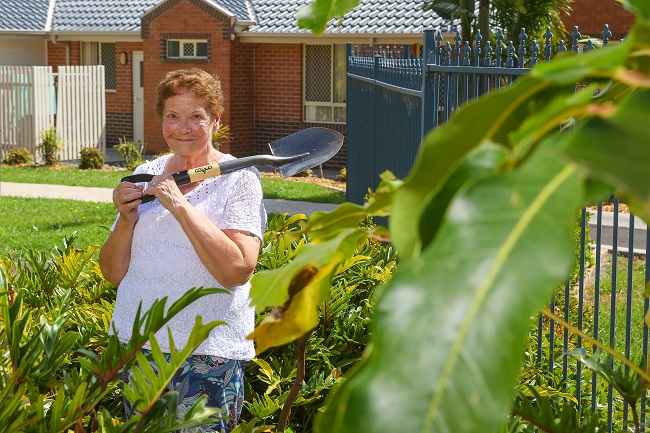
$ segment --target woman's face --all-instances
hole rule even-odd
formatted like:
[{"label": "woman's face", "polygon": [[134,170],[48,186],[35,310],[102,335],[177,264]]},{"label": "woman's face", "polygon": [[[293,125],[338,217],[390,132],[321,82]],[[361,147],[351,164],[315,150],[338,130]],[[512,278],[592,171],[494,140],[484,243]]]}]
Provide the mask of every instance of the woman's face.
[{"label": "woman's face", "polygon": [[164,104],[162,125],[164,138],[173,152],[184,157],[197,156],[204,152],[208,153],[212,147],[212,132],[217,130],[219,119],[215,119],[209,112],[205,99],[196,96],[193,92],[183,89],[180,93],[167,99]]}]

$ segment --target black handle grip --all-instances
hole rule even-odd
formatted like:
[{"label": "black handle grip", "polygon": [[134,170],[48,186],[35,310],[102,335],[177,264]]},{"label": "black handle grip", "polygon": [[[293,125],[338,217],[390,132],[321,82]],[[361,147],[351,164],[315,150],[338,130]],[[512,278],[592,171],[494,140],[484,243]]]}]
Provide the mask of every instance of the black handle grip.
[{"label": "black handle grip", "polygon": [[[154,175],[150,174],[142,173],[141,174],[137,174],[126,176],[121,179],[122,182],[126,181],[127,182],[135,183],[144,182],[149,182],[153,179]],[[191,183],[188,172],[186,171],[179,171],[172,175],[177,185],[185,185]],[[147,203],[153,201],[156,197],[149,194],[145,194],[140,197],[142,204]]]},{"label": "black handle grip", "polygon": [[126,176],[122,178],[121,179],[122,182],[139,183],[137,182],[148,182],[152,180],[154,176],[155,175],[142,173],[143,174],[137,174]]},{"label": "black handle grip", "polygon": [[146,194],[145,194],[140,197],[141,201],[142,199],[142,204],[147,203],[152,201],[156,198],[154,195]]}]

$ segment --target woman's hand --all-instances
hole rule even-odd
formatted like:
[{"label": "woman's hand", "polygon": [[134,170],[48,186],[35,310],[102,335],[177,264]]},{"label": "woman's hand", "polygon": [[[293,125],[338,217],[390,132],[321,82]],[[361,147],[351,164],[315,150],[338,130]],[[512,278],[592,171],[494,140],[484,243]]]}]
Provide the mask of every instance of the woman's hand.
[{"label": "woman's hand", "polygon": [[149,183],[145,193],[155,196],[162,205],[173,214],[181,205],[189,204],[171,174],[155,176]]},{"label": "woman's hand", "polygon": [[120,214],[120,218],[125,222],[132,226],[134,225],[138,218],[138,206],[142,203],[139,199],[143,194],[143,187],[139,185],[128,182],[121,182],[113,191],[113,202]]}]

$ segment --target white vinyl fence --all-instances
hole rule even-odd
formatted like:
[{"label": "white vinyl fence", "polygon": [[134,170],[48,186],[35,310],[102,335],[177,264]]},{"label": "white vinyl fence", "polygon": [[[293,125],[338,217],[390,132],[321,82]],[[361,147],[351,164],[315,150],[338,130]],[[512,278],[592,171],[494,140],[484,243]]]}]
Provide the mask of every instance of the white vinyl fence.
[{"label": "white vinyl fence", "polygon": [[4,158],[6,152],[17,147],[27,147],[38,160],[39,156],[37,150],[41,133],[52,126],[56,126],[56,132],[63,140],[64,145],[59,155],[62,160],[79,160],[81,148],[94,147],[106,152],[105,131],[105,101],[104,66],[60,66],[57,74],[52,73],[52,68],[48,66],[19,67],[15,66],[0,66],[0,157]]},{"label": "white vinyl fence", "polygon": [[11,149],[17,147],[27,147],[35,156],[40,132],[54,125],[55,103],[55,94],[54,79],[51,67],[47,66],[28,67],[24,66],[0,66],[0,156],[4,156]]},{"label": "white vinyl fence", "polygon": [[106,136],[105,95],[104,66],[59,66],[58,71],[57,115],[56,122],[56,131],[64,140],[64,149],[61,156],[62,160],[80,159],[80,150],[85,147],[95,147],[106,153]]}]

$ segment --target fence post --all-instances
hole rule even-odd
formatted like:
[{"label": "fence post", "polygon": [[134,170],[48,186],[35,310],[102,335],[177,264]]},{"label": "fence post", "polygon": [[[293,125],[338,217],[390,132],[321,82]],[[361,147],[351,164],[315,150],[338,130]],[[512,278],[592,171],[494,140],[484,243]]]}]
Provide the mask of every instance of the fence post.
[{"label": "fence post", "polygon": [[434,97],[435,95],[434,90],[433,81],[427,72],[427,65],[433,60],[432,55],[434,52],[435,46],[434,29],[426,29],[424,33],[422,72],[421,108],[422,116],[422,130],[421,137],[423,140],[425,136],[434,126],[434,110],[438,110],[438,105]]}]

